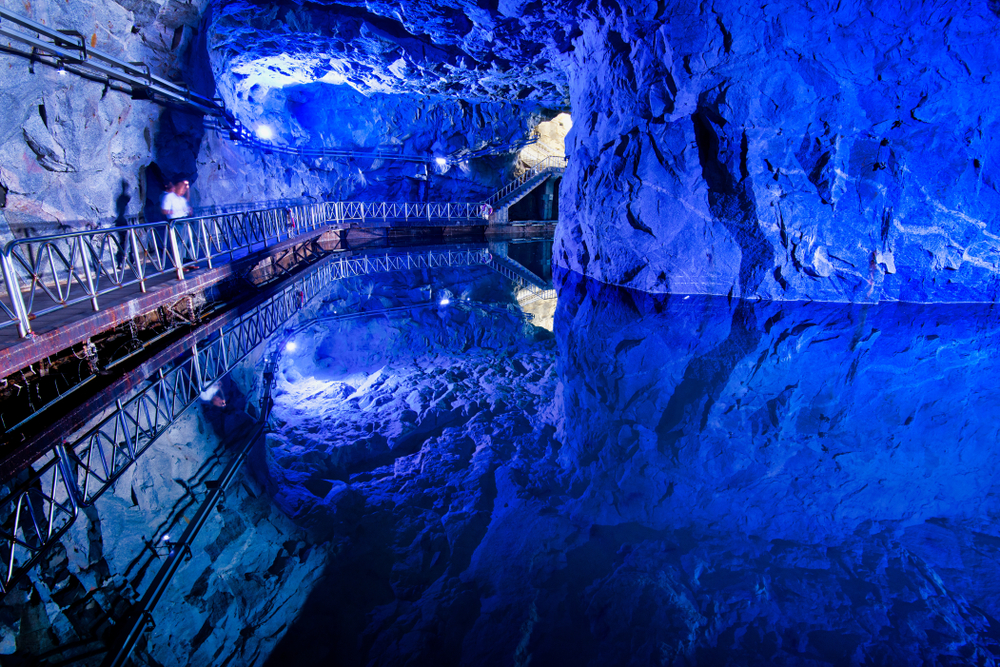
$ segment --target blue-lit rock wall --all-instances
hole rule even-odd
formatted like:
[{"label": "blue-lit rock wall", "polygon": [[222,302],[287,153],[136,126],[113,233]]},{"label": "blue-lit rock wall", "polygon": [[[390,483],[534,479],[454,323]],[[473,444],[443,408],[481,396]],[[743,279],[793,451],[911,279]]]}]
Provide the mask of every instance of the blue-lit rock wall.
[{"label": "blue-lit rock wall", "polygon": [[[344,3],[295,6],[240,0],[221,0],[212,4],[210,47],[216,80],[228,107],[251,129],[265,124],[275,132],[278,143],[363,153],[355,158],[306,161],[304,169],[325,172],[329,194],[372,200],[419,201],[478,201],[499,188],[512,167],[513,155],[532,127],[566,103],[565,75],[538,52],[544,47],[528,38],[549,41],[548,33],[521,32],[519,20],[474,7],[454,7],[425,3]],[[371,160],[362,155],[373,150],[425,160]],[[496,157],[475,158],[485,153]]]},{"label": "blue-lit rock wall", "polygon": [[[347,85],[315,83],[268,89],[236,104],[245,108],[244,117],[257,119],[278,131],[278,141],[315,148],[328,147],[363,153],[355,158],[312,160],[307,168],[325,172],[325,189],[335,196],[388,201],[481,201],[500,187],[512,161],[508,154],[471,159],[462,157],[489,146],[507,147],[523,139],[527,128],[544,118],[538,105],[501,102],[467,102],[456,98],[387,93],[364,94]],[[407,160],[381,160],[364,157],[363,152],[376,150],[403,155]],[[443,165],[434,158],[456,158]]]},{"label": "blue-lit rock wall", "polygon": [[[104,88],[103,84],[36,63],[32,73],[28,58],[0,53],[0,146],[0,241],[6,242],[12,236],[33,236],[113,224],[117,220],[158,221],[163,180],[185,178],[192,182],[192,203],[197,209],[237,203],[324,195],[341,175],[330,169],[304,169],[301,160],[244,149],[205,129],[202,118]],[[146,63],[159,76],[187,84],[203,95],[214,96],[215,86],[208,58],[205,16],[209,3],[177,0],[118,3],[40,0],[7,8],[51,28],[80,31],[90,46],[125,61]]]},{"label": "blue-lit rock wall", "polygon": [[796,3],[671,3],[624,16],[608,8],[581,19],[580,34],[567,58],[574,122],[570,166],[562,187],[562,217],[556,260],[560,265],[609,283],[655,292],[855,302],[994,300],[1000,263],[996,153],[998,52],[993,38],[1000,21],[990,3],[937,6],[900,2],[815,7]]},{"label": "blue-lit rock wall", "polygon": [[[282,86],[321,80],[333,84],[349,84],[362,93],[406,93],[422,96],[448,96],[469,100],[502,99],[552,105],[565,105],[567,95],[565,74],[552,65],[545,51],[555,43],[569,43],[574,23],[556,24],[548,9],[536,4],[520,7],[506,3],[479,3],[466,0],[435,2],[375,0],[276,5],[258,0],[215,0],[212,30],[217,79],[233,78],[232,90],[238,94],[251,91],[254,86]],[[561,16],[567,8],[553,10]]]}]

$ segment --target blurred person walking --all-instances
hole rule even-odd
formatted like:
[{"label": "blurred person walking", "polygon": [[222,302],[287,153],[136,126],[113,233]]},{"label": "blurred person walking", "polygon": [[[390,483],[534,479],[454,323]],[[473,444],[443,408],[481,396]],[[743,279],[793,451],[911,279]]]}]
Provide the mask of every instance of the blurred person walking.
[{"label": "blurred person walking", "polygon": [[172,220],[187,217],[192,214],[192,209],[190,205],[190,185],[188,180],[180,180],[173,184],[173,187],[168,189],[165,193],[161,205],[161,209],[163,214],[167,220]]}]

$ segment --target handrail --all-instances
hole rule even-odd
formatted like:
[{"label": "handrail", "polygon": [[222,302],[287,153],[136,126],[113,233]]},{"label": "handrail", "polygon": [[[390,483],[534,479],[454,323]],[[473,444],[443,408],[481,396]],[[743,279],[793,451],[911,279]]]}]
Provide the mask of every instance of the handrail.
[{"label": "handrail", "polygon": [[485,204],[494,205],[510,194],[514,192],[535,178],[541,175],[550,173],[565,169],[567,164],[567,158],[560,156],[548,156],[532,166],[509,183],[501,188],[486,200]]},{"label": "handrail", "polygon": [[183,281],[185,272],[200,265],[210,268],[221,259],[231,261],[290,239],[317,233],[328,225],[348,223],[364,225],[390,221],[412,226],[443,222],[454,223],[486,219],[488,206],[480,203],[333,202],[327,201],[266,208],[259,208],[179,219],[167,222],[139,224],[71,232],[13,240],[0,249],[0,264],[7,300],[0,300],[0,328],[16,324],[21,338],[32,335],[31,319],[72,305],[89,301],[94,311],[100,311],[100,297],[115,290],[136,285],[145,293],[148,280],[171,272]]}]

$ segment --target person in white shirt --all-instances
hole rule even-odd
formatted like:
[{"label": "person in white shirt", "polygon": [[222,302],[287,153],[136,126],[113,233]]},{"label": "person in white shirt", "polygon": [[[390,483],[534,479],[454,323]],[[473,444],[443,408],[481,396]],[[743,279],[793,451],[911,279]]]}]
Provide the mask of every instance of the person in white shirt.
[{"label": "person in white shirt", "polygon": [[172,189],[168,189],[162,200],[161,209],[164,216],[169,220],[191,216],[192,211],[189,200],[190,187],[188,180],[182,180],[177,182]]}]

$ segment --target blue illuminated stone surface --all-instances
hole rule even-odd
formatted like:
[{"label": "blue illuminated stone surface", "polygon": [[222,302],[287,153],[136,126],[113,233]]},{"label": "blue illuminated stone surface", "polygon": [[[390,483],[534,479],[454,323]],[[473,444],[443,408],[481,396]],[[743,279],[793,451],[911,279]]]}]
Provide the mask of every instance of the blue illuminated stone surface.
[{"label": "blue illuminated stone surface", "polygon": [[[323,354],[286,361],[287,396],[275,408],[288,427],[271,445],[275,462],[299,446],[301,455],[287,459],[284,495],[307,509],[299,517],[332,539],[329,567],[269,664],[635,664],[991,664],[1000,648],[995,632],[1000,586],[1000,531],[996,526],[996,393],[998,314],[992,306],[753,303],[714,297],[659,297],[613,288],[562,271],[554,342],[510,326],[510,315],[460,320],[439,314],[366,325],[341,348],[324,348],[321,334],[310,349]],[[353,369],[352,390],[331,400],[299,401],[296,383]],[[342,464],[349,454],[374,455],[363,471]],[[404,431],[420,435],[396,450]],[[310,490],[319,470],[329,482]],[[350,366],[353,358],[374,361],[364,368]]]},{"label": "blue illuminated stone surface", "polygon": [[836,5],[665,2],[624,19],[609,8],[606,15],[581,16],[573,51],[566,55],[575,127],[567,146],[573,157],[562,188],[563,216],[555,262],[601,280],[653,292],[755,296],[832,301],[995,301],[1000,255],[996,154],[998,53],[994,35],[1000,22],[992,4],[936,6],[899,2]]}]

